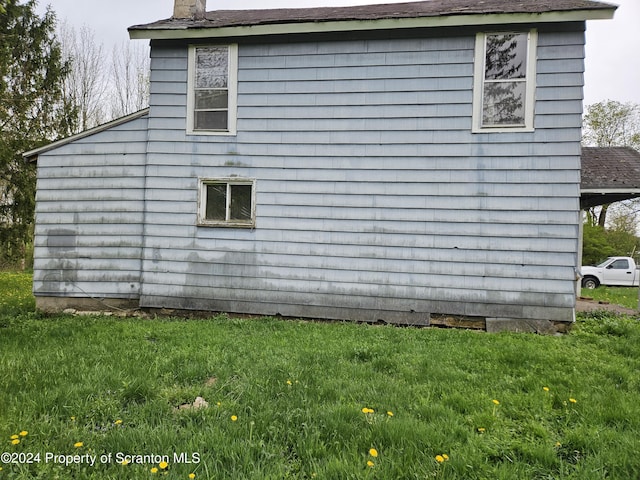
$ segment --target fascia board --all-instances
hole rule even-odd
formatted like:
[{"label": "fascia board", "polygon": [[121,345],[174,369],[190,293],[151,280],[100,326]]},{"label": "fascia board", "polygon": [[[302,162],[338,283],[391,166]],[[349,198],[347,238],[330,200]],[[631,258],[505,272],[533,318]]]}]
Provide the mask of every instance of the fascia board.
[{"label": "fascia board", "polygon": [[216,28],[164,28],[132,29],[128,32],[131,39],[150,39],[154,40],[241,37],[275,35],[385,30],[470,26],[512,24],[554,23],[606,19],[613,19],[615,8],[610,9],[584,10],[560,12],[510,14],[482,14],[433,17],[383,19],[379,20],[358,20],[270,24],[266,25],[220,27]]}]

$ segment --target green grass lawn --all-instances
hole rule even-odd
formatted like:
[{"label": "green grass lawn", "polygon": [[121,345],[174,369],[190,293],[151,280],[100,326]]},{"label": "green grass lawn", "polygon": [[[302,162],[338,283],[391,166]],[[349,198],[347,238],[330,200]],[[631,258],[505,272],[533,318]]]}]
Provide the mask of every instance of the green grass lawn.
[{"label": "green grass lawn", "polygon": [[592,298],[596,300],[624,306],[633,309],[638,309],[638,288],[616,287],[611,287],[601,286],[592,290],[582,289],[581,294],[584,297]]},{"label": "green grass lawn", "polygon": [[[159,319],[121,319],[110,317],[47,317],[34,313],[28,275],[0,273],[0,452],[9,453],[0,464],[0,479],[156,479],[430,479],[640,479],[640,458],[637,447],[640,430],[640,326],[636,319],[596,314],[581,317],[571,334],[556,337],[525,334],[490,334],[450,329],[408,328],[329,322],[310,322],[267,318],[237,319],[221,316],[205,320]],[[210,404],[206,409],[178,409],[200,395]],[[91,461],[94,455],[95,465],[59,461]]]}]

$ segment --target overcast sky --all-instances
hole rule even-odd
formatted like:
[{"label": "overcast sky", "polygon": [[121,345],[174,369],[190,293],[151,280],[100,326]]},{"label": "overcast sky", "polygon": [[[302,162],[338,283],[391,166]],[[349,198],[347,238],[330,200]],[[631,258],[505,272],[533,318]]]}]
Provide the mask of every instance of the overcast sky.
[{"label": "overcast sky", "polygon": [[[587,22],[587,35],[585,85],[585,105],[609,99],[640,104],[640,0],[614,0],[619,7],[613,20],[597,20]],[[103,43],[109,51],[116,44],[128,41],[127,27],[170,17],[173,12],[173,0],[39,0],[38,10],[42,13],[48,4],[55,11],[60,21],[65,20],[76,28],[86,25],[96,33],[96,41]],[[207,10],[257,8],[279,8],[348,5],[380,3],[397,3],[403,0],[208,0]]]}]

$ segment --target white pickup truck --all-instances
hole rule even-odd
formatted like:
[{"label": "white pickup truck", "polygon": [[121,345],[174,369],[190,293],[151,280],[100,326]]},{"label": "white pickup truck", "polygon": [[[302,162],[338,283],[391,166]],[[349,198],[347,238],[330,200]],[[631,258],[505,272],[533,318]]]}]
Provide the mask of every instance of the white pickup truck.
[{"label": "white pickup truck", "polygon": [[594,289],[601,285],[608,286],[638,286],[640,282],[640,271],[633,258],[629,257],[608,257],[606,260],[596,266],[581,266],[582,284],[582,288]]}]

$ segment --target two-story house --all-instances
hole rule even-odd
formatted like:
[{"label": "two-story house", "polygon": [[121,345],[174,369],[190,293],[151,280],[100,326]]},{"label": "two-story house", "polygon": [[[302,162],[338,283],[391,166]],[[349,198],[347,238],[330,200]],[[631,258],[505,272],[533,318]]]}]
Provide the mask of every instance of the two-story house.
[{"label": "two-story house", "polygon": [[173,18],[130,28],[131,38],[151,40],[151,96],[149,109],[26,154],[38,161],[34,287],[39,309],[58,310],[69,306],[178,309],[416,324],[463,321],[495,330],[557,331],[573,322],[580,215],[580,153],[585,27],[586,20],[612,18],[616,6],[589,0],[429,0],[408,3],[331,8],[220,11],[206,12],[204,0],[176,0]]}]

